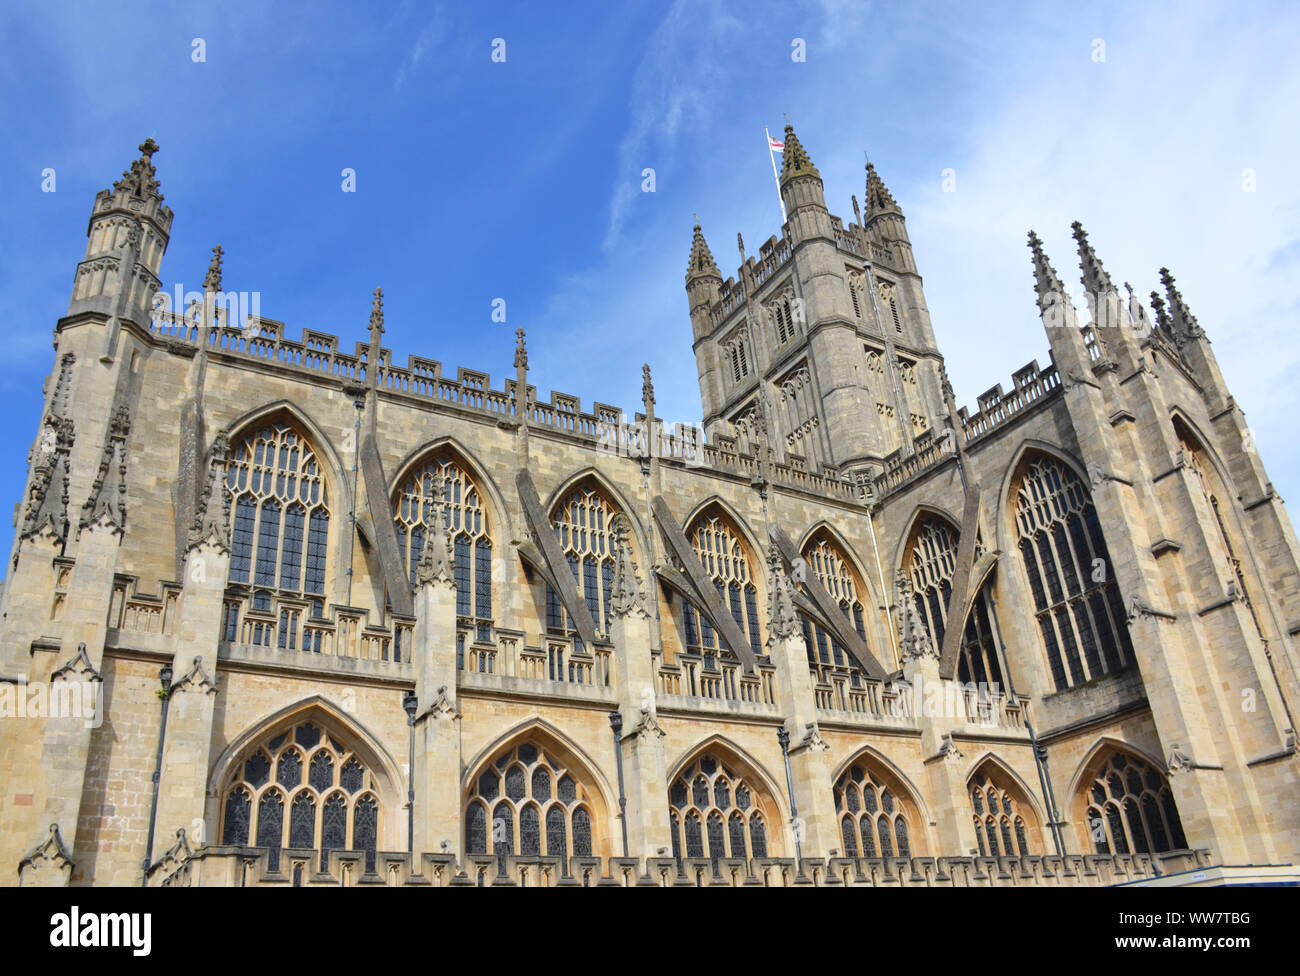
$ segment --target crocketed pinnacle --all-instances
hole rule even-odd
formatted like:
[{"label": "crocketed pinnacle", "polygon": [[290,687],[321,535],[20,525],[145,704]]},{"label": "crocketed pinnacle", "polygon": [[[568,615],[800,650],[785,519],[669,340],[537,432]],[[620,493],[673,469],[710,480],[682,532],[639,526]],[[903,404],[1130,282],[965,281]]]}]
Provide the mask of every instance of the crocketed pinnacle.
[{"label": "crocketed pinnacle", "polygon": [[709,247],[702,233],[700,223],[695,223],[693,230],[693,238],[686,278],[688,282],[697,277],[721,277]]},{"label": "crocketed pinnacle", "polygon": [[223,272],[222,265],[224,252],[222,246],[219,244],[212,249],[212,257],[204,281],[204,289],[208,292],[220,292],[222,288],[222,280]]},{"label": "crocketed pinnacle", "polygon": [[805,175],[821,176],[802,146],[791,124],[787,123],[785,130],[783,158],[782,183],[796,176]]},{"label": "crocketed pinnacle", "polygon": [[1182,341],[1204,337],[1204,333],[1197,321],[1188,308],[1175,284],[1175,280],[1167,268],[1160,268],[1161,281],[1165,288],[1169,304],[1169,313],[1172,329],[1176,337]]},{"label": "crocketed pinnacle", "polygon": [[158,151],[159,147],[151,137],[138,147],[141,154],[123,174],[122,178],[115,182],[113,188],[116,193],[125,189],[133,196],[142,198],[154,194],[160,202],[164,197],[158,190],[159,184],[156,178],[156,170],[152,163],[152,155]]},{"label": "crocketed pinnacle", "polygon": [[643,386],[642,393],[643,405],[648,414],[650,408],[655,404],[654,389],[651,377],[651,368],[647,362],[643,366]]},{"label": "crocketed pinnacle", "polygon": [[1034,231],[1030,230],[1028,234],[1028,244],[1032,252],[1036,291],[1041,301],[1048,296],[1054,296],[1056,300],[1063,300],[1067,293],[1064,285],[1044,253],[1041,240]]},{"label": "crocketed pinnacle", "polygon": [[1071,224],[1074,237],[1077,243],[1082,273],[1081,280],[1086,290],[1092,294],[1105,294],[1116,290],[1089,241],[1086,232],[1078,220]]},{"label": "crocketed pinnacle", "polygon": [[377,287],[373,294],[372,308],[369,321],[369,328],[372,344],[377,344],[379,338],[384,332],[383,294],[381,287]]},{"label": "crocketed pinnacle", "polygon": [[884,212],[901,212],[900,208],[879,176],[872,163],[868,161],[866,165],[866,191],[865,200],[867,217],[869,218]]},{"label": "crocketed pinnacle", "polygon": [[516,346],[514,360],[513,364],[516,369],[528,369],[528,360],[525,339],[525,331],[521,328],[516,329]]}]

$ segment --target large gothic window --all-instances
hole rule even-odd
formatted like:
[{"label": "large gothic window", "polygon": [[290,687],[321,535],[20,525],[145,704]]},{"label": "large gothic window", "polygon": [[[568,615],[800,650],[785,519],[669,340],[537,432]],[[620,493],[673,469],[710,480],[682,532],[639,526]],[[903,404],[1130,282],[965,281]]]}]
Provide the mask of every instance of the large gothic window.
[{"label": "large gothic window", "polygon": [[1022,800],[1008,784],[988,775],[987,766],[972,777],[969,786],[975,831],[981,856],[1029,856],[1033,851],[1030,836],[1030,826],[1022,808]]},{"label": "large gothic window", "polygon": [[374,872],[381,811],[374,773],[349,749],[317,725],[307,722],[270,737],[249,751],[237,765],[223,798],[221,844],[235,846],[251,846],[270,849],[270,871],[278,871],[281,849],[287,847],[321,851],[321,869],[326,869],[329,850],[364,851],[367,872]]},{"label": "large gothic window", "polygon": [[[803,573],[812,573],[840,608],[848,623],[865,643],[867,639],[862,599],[865,589],[849,561],[828,534],[822,531],[809,540],[803,551]],[[862,669],[847,652],[821,625],[800,614],[811,669],[823,680],[829,681],[835,672],[849,675],[853,686],[860,684]]]},{"label": "large gothic window", "polygon": [[841,776],[834,786],[835,801],[845,857],[910,857],[912,853],[908,821],[900,800],[879,775],[864,762],[852,764]]},{"label": "large gothic window", "polygon": [[[598,631],[602,634],[608,634],[615,563],[613,520],[617,512],[610,502],[594,487],[580,487],[569,494],[558,504],[551,517],[552,525],[574,575],[579,594],[585,602]],[[576,630],[558,595],[548,583],[546,589],[547,629],[552,632],[576,637]]]},{"label": "large gothic window", "polygon": [[234,445],[227,467],[226,488],[231,498],[232,532],[229,580],[265,590],[277,590],[293,594],[324,594],[330,513],[326,485],[320,464],[305,437],[289,424],[277,422],[259,428]]},{"label": "large gothic window", "polygon": [[490,641],[493,620],[492,597],[492,543],[479,489],[454,457],[442,453],[414,470],[403,482],[395,500],[396,522],[399,547],[412,584],[424,545],[427,519],[431,519],[436,480],[444,485],[444,523],[452,540],[458,618],[461,626],[471,632],[477,641]]},{"label": "large gothic window", "polygon": [[[721,516],[707,514],[698,518],[688,536],[706,575],[716,588],[723,607],[730,613],[741,633],[746,637],[755,656],[762,656],[764,652],[760,629],[757,589],[753,581],[748,547],[741,539],[739,532]],[[710,666],[717,657],[735,658],[732,649],[726,647],[707,616],[688,602],[682,606],[685,644],[689,652],[702,654]]]},{"label": "large gothic window", "polygon": [[466,850],[469,854],[509,854],[558,856],[566,866],[569,856],[587,857],[593,854],[593,805],[586,789],[553,752],[533,743],[524,743],[510,749],[485,766],[473,782],[465,816]]},{"label": "large gothic window", "polygon": [[1102,854],[1156,853],[1187,848],[1187,844],[1169,783],[1163,773],[1137,757],[1117,751],[1111,753],[1085,787],[1087,803],[1086,820],[1096,852]]},{"label": "large gothic window", "polygon": [[710,858],[716,866],[720,858],[764,858],[769,856],[767,821],[758,805],[753,785],[711,754],[705,754],[688,766],[671,784],[669,799],[673,856],[680,862],[684,858]]},{"label": "large gothic window", "polygon": [[1016,490],[1016,515],[1020,548],[1034,600],[1037,622],[1044,642],[1055,687],[1060,690],[1130,665],[1134,658],[1122,602],[1096,510],[1083,482],[1058,459],[1038,454],[1027,463]]},{"label": "large gothic window", "polygon": [[[941,650],[947,628],[947,618],[958,551],[958,532],[946,520],[932,516],[923,519],[915,530],[908,550],[906,569],[911,580],[918,613],[932,639],[937,653]],[[994,627],[989,580],[984,584],[973,603],[965,624],[958,663],[957,676],[959,681],[1000,686],[1002,680],[997,633]],[[976,557],[984,550],[977,536]]]}]

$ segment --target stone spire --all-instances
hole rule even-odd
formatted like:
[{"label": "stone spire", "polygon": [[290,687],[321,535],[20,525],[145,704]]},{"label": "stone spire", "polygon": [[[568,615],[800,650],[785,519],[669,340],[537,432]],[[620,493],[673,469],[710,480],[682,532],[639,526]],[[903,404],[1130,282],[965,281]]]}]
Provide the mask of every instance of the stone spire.
[{"label": "stone spire", "polygon": [[642,393],[643,405],[648,416],[655,402],[654,389],[651,377],[651,368],[647,362],[643,366],[643,384]]},{"label": "stone spire", "polygon": [[84,529],[94,524],[103,524],[113,528],[120,534],[124,530],[126,515],[125,505],[126,441],[130,431],[130,415],[126,405],[121,405],[114,413],[110,422],[97,475],[88,498],[83,506],[79,526]]},{"label": "stone spire", "polygon": [[1180,345],[1188,341],[1204,338],[1205,333],[1189,310],[1175,284],[1175,280],[1167,268],[1160,268],[1160,276],[1168,297],[1170,328],[1176,340]]},{"label": "stone spire", "polygon": [[1087,292],[1099,295],[1117,291],[1088,240],[1087,234],[1078,220],[1072,223],[1073,236],[1077,243],[1082,273],[1081,281]]},{"label": "stone spire", "polygon": [[515,333],[516,337],[516,345],[513,365],[518,369],[522,369],[526,370],[528,367],[528,360],[525,339],[525,332],[522,328],[518,328]]},{"label": "stone spire", "polygon": [[223,273],[222,265],[224,252],[222,246],[219,244],[212,249],[212,257],[204,281],[204,292],[221,292]]},{"label": "stone spire", "polygon": [[800,142],[791,124],[787,122],[785,129],[783,159],[783,167],[781,175],[782,184],[795,176],[810,175],[820,178],[819,172],[813,164]]},{"label": "stone spire", "polygon": [[696,278],[713,276],[721,280],[721,276],[707,243],[702,233],[700,223],[695,223],[693,230],[693,238],[686,278],[688,283]]},{"label": "stone spire", "polygon": [[795,596],[793,584],[784,569],[781,553],[776,544],[771,543],[768,552],[769,582],[769,618],[768,623],[770,642],[783,641],[795,636],[800,628],[798,617],[795,610]]},{"label": "stone spire", "polygon": [[901,213],[901,210],[890,192],[886,187],[871,162],[866,161],[866,191],[865,195],[866,215],[868,219],[884,212],[894,212]]},{"label": "stone spire", "polygon": [[[425,515],[425,541],[416,570],[415,587],[432,583],[446,583],[455,588],[454,567],[451,538],[447,531],[444,511],[446,489],[444,480],[426,475],[425,494],[431,501]],[[432,520],[428,517],[431,511]]]},{"label": "stone spire", "polygon": [[611,612],[614,616],[621,617],[633,615],[648,619],[640,580],[630,541],[630,523],[626,516],[619,514],[613,520],[615,566],[610,601]]},{"label": "stone spire", "polygon": [[900,651],[904,660],[929,656],[937,659],[938,655],[924,623],[920,618],[914,601],[911,582],[905,572],[900,569],[896,577],[899,625]]},{"label": "stone spire", "polygon": [[130,196],[142,198],[155,196],[160,203],[164,197],[159,191],[159,184],[151,157],[160,149],[151,136],[138,147],[141,154],[123,174],[122,178],[113,184],[114,193],[126,190]]},{"label": "stone spire", "polygon": [[1040,307],[1046,308],[1048,302],[1044,300],[1051,298],[1053,302],[1068,302],[1068,293],[1059,276],[1048,260],[1043,250],[1041,240],[1034,231],[1029,230],[1028,240],[1032,253],[1036,289],[1040,302]]},{"label": "stone spire", "polygon": [[229,552],[230,528],[229,514],[230,508],[230,497],[225,488],[226,471],[229,454],[229,440],[227,432],[223,430],[217,433],[208,454],[208,466],[199,502],[187,539],[187,552],[202,544],[207,543],[224,552]]}]

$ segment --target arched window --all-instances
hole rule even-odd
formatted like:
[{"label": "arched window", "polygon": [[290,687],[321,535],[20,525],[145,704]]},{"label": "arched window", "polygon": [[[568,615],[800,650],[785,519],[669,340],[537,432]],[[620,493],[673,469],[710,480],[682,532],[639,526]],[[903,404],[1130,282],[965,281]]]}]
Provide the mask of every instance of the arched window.
[{"label": "arched window", "polygon": [[1016,488],[1016,515],[1020,549],[1032,591],[1036,615],[1057,691],[1128,666],[1134,659],[1122,601],[1095,507],[1083,482],[1063,463],[1047,455],[1035,455],[1027,462]]},{"label": "arched window", "polygon": [[[551,518],[552,526],[573,572],[579,594],[584,600],[599,633],[608,635],[615,562],[613,521],[617,513],[613,505],[595,487],[583,486],[569,493],[553,510]],[[546,584],[547,630],[576,638],[576,630],[562,602],[551,586]]]},{"label": "arched window", "polygon": [[266,847],[270,852],[270,871],[277,871],[282,847],[321,850],[321,870],[326,870],[329,850],[351,850],[365,852],[366,872],[374,872],[379,827],[380,806],[374,774],[354,753],[319,726],[308,721],[269,737],[248,751],[236,766],[226,789],[220,836],[222,845]]},{"label": "arched window", "polygon": [[[824,530],[811,537],[803,550],[803,573],[812,573],[843,612],[848,623],[866,643],[864,607],[861,596],[866,590],[845,555]],[[821,625],[800,614],[811,667],[822,681],[831,682],[836,673],[849,676],[851,685],[857,688],[864,673],[857,663]],[[795,567],[796,582],[801,567]]]},{"label": "arched window", "polygon": [[1167,777],[1152,765],[1134,756],[1114,750],[1098,768],[1097,772],[1086,785],[1086,825],[1098,854],[1156,853],[1184,849],[1188,846]]},{"label": "arched window", "polygon": [[[947,616],[958,549],[958,532],[947,521],[934,515],[921,519],[913,534],[913,539],[907,551],[905,568],[912,583],[917,610],[934,642],[936,651],[941,651],[947,627]],[[989,581],[979,591],[967,617],[958,662],[957,679],[965,683],[1001,685],[1002,678],[999,660],[999,638],[994,626]],[[977,558],[984,548],[977,535],[975,554]]]},{"label": "arched window", "polygon": [[[746,637],[755,656],[764,655],[760,628],[757,590],[753,581],[748,547],[742,540],[739,532],[720,515],[706,514],[696,520],[689,534],[695,552],[707,576],[714,584],[722,604],[731,614],[742,635]],[[713,666],[715,657],[735,658],[732,649],[726,647],[706,616],[688,603],[683,605],[684,641],[689,653],[703,654],[706,666]]]},{"label": "arched window", "polygon": [[684,858],[710,857],[715,867],[720,858],[764,858],[769,856],[768,821],[760,808],[753,784],[735,772],[712,754],[705,754],[696,760],[674,779],[669,794],[669,799],[673,856],[680,862]]},{"label": "arched window", "polygon": [[867,764],[860,762],[852,765],[841,775],[834,788],[835,801],[845,857],[912,857],[910,828],[901,802],[879,774],[873,772]]},{"label": "arched window", "polygon": [[231,498],[232,532],[229,581],[296,595],[324,594],[330,513],[327,489],[321,467],[306,438],[291,425],[278,421],[261,427],[235,443],[226,468],[226,488]]},{"label": "arched window", "polygon": [[395,501],[396,524],[399,547],[412,584],[424,545],[426,520],[432,517],[432,496],[436,479],[444,484],[444,523],[452,540],[458,621],[478,641],[490,641],[493,619],[492,596],[492,543],[479,489],[452,455],[443,453],[435,456],[411,472],[398,491]]},{"label": "arched window", "polygon": [[1032,853],[1029,826],[1021,809],[1019,799],[1003,784],[996,782],[981,769],[970,781],[969,790],[973,811],[974,827],[981,856],[999,856],[1022,857]]},{"label": "arched window", "polygon": [[534,743],[523,743],[509,749],[484,766],[471,785],[466,812],[466,851],[470,854],[512,854],[557,856],[564,859],[566,873],[568,856],[588,857],[593,855],[592,803],[585,786],[557,759],[555,753]]},{"label": "arched window", "polygon": [[777,344],[782,345],[794,338],[798,333],[791,294],[787,293],[769,303],[767,307],[771,315],[775,328]]},{"label": "arched window", "polygon": [[[1239,553],[1228,526],[1220,499],[1228,496],[1201,442],[1180,419],[1175,418],[1174,425],[1185,461],[1195,477],[1202,496],[1214,521],[1221,550],[1217,554],[1240,593],[1243,602],[1251,616],[1259,637],[1263,640],[1264,635]],[[1215,547],[1211,537],[1210,546]]]}]

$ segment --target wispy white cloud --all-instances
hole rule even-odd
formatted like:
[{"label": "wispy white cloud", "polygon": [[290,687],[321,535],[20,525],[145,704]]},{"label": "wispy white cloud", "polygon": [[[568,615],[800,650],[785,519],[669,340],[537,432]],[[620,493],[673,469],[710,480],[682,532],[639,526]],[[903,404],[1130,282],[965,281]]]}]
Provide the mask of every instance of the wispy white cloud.
[{"label": "wispy white cloud", "polygon": [[406,56],[400,63],[394,76],[394,88],[399,89],[403,87],[431,51],[435,49],[447,36],[447,28],[441,5],[434,5],[431,17],[420,31]]}]

